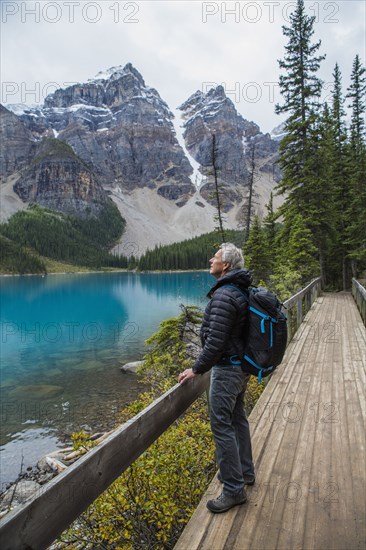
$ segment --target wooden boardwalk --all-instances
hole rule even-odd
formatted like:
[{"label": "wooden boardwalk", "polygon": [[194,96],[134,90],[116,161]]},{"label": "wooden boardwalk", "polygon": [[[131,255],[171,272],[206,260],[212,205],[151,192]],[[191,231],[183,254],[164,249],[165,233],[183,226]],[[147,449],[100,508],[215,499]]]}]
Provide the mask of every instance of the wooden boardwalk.
[{"label": "wooden boardwalk", "polygon": [[248,502],[223,514],[213,515],[206,508],[206,502],[220,493],[221,485],[215,477],[175,547],[176,550],[230,550],[274,550],[353,550],[366,548],[365,537],[365,399],[366,331],[351,295],[346,293],[324,295],[315,302],[287,350],[284,362],[272,378],[250,416],[254,457],[257,481],[255,486],[248,488]]}]

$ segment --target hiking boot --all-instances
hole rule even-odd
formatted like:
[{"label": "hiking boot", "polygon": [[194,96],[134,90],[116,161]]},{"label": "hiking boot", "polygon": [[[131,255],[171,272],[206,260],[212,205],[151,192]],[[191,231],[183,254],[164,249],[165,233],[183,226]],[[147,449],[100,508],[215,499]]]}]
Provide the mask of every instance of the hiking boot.
[{"label": "hiking boot", "polygon": [[[254,485],[255,481],[255,475],[253,474],[244,474],[243,477],[245,486],[246,485],[250,485],[250,486]],[[220,473],[220,471],[217,476],[217,477],[221,484],[222,483],[222,479]]]},{"label": "hiking boot", "polygon": [[236,494],[230,495],[226,495],[222,493],[215,499],[208,501],[206,505],[209,510],[213,513],[221,513],[226,511],[230,509],[235,506],[245,503],[247,500],[247,496],[244,488],[242,491]]}]

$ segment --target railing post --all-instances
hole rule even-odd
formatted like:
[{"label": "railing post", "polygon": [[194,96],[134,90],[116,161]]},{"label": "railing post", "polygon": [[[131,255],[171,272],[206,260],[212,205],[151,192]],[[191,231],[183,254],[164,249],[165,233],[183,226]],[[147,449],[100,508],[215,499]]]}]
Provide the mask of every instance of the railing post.
[{"label": "railing post", "polygon": [[363,322],[366,327],[366,290],[364,286],[360,282],[353,278],[352,281],[352,294],[360,313]]},{"label": "railing post", "polygon": [[[320,292],[320,278],[316,278],[310,283],[296,294],[284,302],[284,305],[287,310],[286,313],[288,321],[288,335],[287,344],[291,341],[295,330],[298,329],[302,322],[305,314],[309,311],[313,303],[319,294]],[[296,307],[296,316],[292,309]]]},{"label": "railing post", "polygon": [[302,321],[302,313],[303,315],[302,308],[302,296],[299,296],[297,300],[297,329],[299,328]]},{"label": "railing post", "polygon": [[287,315],[287,345],[289,344],[292,338],[292,319],[291,310],[288,310]]},{"label": "railing post", "polygon": [[306,313],[310,310],[312,303],[311,296],[311,292],[310,292],[305,295],[304,300]]}]

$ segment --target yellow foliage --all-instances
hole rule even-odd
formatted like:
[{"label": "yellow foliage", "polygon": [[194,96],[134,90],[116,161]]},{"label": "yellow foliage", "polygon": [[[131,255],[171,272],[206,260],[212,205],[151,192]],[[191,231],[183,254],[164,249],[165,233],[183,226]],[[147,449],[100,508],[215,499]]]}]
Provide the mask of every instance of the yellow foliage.
[{"label": "yellow foliage", "polygon": [[[215,472],[214,446],[209,423],[207,403],[203,397],[195,402],[184,416],[176,422],[142,455],[125,472],[108,490],[95,501],[86,513],[77,520],[77,530],[78,548],[120,548],[125,550],[135,548],[171,548],[196,507]],[[68,540],[75,538],[75,527],[63,536],[64,548]]]},{"label": "yellow foliage", "polygon": [[90,441],[90,434],[89,434],[83,430],[79,431],[81,432],[76,432],[72,433],[71,438],[73,447],[75,451],[80,450],[78,449],[83,449],[87,450],[91,448],[97,444],[93,441]]}]

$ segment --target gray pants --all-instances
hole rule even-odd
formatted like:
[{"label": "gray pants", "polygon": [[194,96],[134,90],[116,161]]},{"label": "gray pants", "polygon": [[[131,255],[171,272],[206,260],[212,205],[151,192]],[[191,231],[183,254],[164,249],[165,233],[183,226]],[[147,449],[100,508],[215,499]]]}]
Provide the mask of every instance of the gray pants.
[{"label": "gray pants", "polygon": [[216,447],[217,460],[223,484],[223,494],[236,494],[244,488],[243,474],[254,474],[249,426],[244,409],[243,400],[249,376],[243,373],[238,366],[213,366],[211,374],[210,399],[210,413],[211,427]]}]

